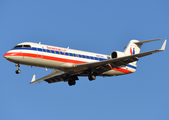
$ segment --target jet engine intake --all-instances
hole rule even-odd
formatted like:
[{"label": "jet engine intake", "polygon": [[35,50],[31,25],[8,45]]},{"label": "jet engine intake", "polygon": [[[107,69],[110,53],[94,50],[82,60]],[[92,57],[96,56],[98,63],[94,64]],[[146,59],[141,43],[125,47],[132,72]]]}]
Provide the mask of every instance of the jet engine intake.
[{"label": "jet engine intake", "polygon": [[124,52],[117,51],[113,51],[113,53],[112,51],[110,55],[111,59],[116,58],[122,57],[125,56]]}]

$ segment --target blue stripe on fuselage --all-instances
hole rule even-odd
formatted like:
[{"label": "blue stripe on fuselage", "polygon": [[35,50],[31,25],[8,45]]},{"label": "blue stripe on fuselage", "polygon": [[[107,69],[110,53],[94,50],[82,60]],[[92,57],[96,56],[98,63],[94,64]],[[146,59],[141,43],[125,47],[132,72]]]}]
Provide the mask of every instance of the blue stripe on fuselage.
[{"label": "blue stripe on fuselage", "polygon": [[[23,50],[31,50],[45,52],[45,49],[33,47],[31,48],[13,48],[12,50],[22,49]],[[98,57],[95,57],[91,56],[90,55],[90,59],[89,56],[86,55],[83,55],[79,54],[77,55],[81,58],[83,58],[94,60],[98,60]],[[54,50],[52,50],[46,49],[47,54],[48,53],[59,54],[59,51],[56,51],[56,53],[54,53]],[[132,65],[129,64],[125,66],[135,69],[138,68]],[[65,55],[67,56],[78,57],[76,56],[71,55],[75,53],[69,53],[69,56],[67,52],[66,51]],[[99,61],[109,60],[104,58],[99,58]],[[84,56],[85,57],[80,57],[80,56]],[[63,55],[65,54],[60,54]]]},{"label": "blue stripe on fuselage", "polygon": [[[33,47],[31,48],[14,48],[11,50],[32,50],[37,51],[50,53],[64,55],[74,57],[78,57],[87,59],[96,60],[103,61],[108,59],[103,58],[100,58],[92,56],[85,55],[72,53],[68,52],[57,51],[55,50],[45,49]],[[79,56],[76,56],[77,55]]]},{"label": "blue stripe on fuselage", "polygon": [[132,65],[129,64],[125,66],[130,67],[134,69],[138,68]]}]

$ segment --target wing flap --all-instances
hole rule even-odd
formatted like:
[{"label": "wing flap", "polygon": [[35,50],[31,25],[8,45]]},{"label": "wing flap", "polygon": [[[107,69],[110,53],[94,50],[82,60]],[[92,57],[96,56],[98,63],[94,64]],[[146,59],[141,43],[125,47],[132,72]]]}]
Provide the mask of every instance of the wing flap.
[{"label": "wing flap", "polygon": [[49,83],[57,82],[62,81],[64,80],[62,79],[55,79],[58,77],[65,74],[65,72],[61,71],[53,71],[52,73],[44,77],[37,80],[35,80],[35,74],[33,77],[31,82],[30,83],[30,84],[34,84],[39,83],[43,81],[45,81]]},{"label": "wing flap", "polygon": [[68,81],[68,75],[64,74],[60,75],[58,75],[47,79],[43,81],[49,82],[47,83],[51,83],[63,81]]}]

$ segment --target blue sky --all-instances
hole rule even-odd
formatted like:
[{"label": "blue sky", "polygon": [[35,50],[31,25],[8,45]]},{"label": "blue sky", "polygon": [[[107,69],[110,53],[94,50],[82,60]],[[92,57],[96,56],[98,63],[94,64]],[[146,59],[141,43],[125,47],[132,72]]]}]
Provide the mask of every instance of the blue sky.
[{"label": "blue sky", "polygon": [[[53,71],[41,68],[25,66],[21,65],[21,74],[17,75],[15,73],[16,68],[14,63],[11,63],[3,58],[4,54],[18,43],[27,41],[63,47],[68,47],[75,49],[105,54],[109,55],[113,50],[123,51],[125,47],[131,39],[146,40],[160,38],[169,39],[168,28],[169,14],[169,1],[165,0],[140,0],[142,1],[128,0],[115,1],[109,0],[87,0],[83,1],[75,0],[56,0],[31,0],[27,1],[21,0],[4,0],[0,2],[0,28],[1,62],[0,105],[0,119],[5,120],[32,120],[37,119],[44,120],[48,119],[53,120],[80,120],[91,120],[95,119],[100,120],[156,120],[169,120],[169,91],[168,70],[169,66],[168,61],[168,45],[166,51],[141,58],[138,62],[137,72],[129,75],[114,77],[109,77],[105,78],[99,77],[94,81],[91,82],[86,78],[82,76],[75,86],[71,87],[65,82],[50,84],[44,82],[40,84],[31,85],[29,83],[35,73],[39,79]],[[157,49],[161,47],[163,40],[158,42],[148,43],[142,47],[141,52]]]}]

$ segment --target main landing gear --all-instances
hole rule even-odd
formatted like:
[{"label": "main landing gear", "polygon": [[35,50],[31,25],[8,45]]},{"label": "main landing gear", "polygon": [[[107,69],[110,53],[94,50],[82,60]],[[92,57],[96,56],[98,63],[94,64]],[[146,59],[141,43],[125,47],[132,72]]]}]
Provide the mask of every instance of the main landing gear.
[{"label": "main landing gear", "polygon": [[76,80],[79,80],[77,76],[70,76],[69,81],[68,82],[69,86],[75,85],[76,84]]},{"label": "main landing gear", "polygon": [[90,70],[89,72],[88,79],[91,81],[96,79],[95,72],[95,71]]},{"label": "main landing gear", "polygon": [[95,78],[97,77],[93,75],[89,75],[88,78],[90,81],[97,79]]},{"label": "main landing gear", "polygon": [[17,68],[16,72],[15,70],[16,74],[20,74],[21,72],[22,71],[18,68],[20,67],[19,63],[15,63],[17,64],[15,65]]},{"label": "main landing gear", "polygon": [[76,81],[74,80],[69,80],[68,82],[69,86],[75,85],[76,83]]}]

